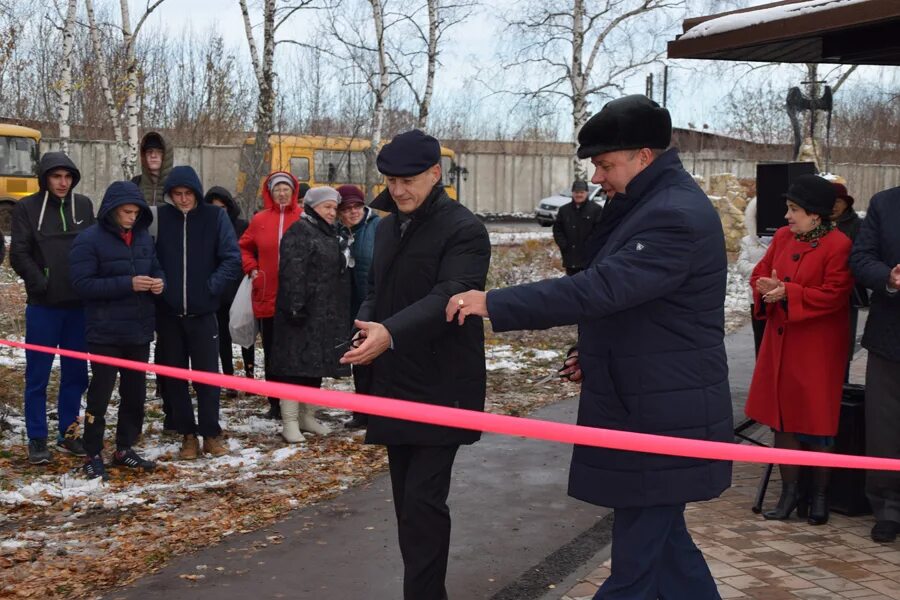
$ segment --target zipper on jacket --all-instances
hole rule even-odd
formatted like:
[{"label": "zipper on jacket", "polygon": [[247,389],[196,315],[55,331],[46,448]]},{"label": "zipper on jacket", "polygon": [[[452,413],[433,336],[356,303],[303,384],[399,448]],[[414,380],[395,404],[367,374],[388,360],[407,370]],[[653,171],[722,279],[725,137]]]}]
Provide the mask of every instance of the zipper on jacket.
[{"label": "zipper on jacket", "polygon": [[[60,200],[60,215],[62,227],[63,232],[67,232],[67,226],[64,213],[64,198]],[[74,197],[73,200],[74,202]]]},{"label": "zipper on jacket", "polygon": [[183,311],[182,316],[187,315],[187,237],[188,217],[188,213],[184,211],[183,242]]}]

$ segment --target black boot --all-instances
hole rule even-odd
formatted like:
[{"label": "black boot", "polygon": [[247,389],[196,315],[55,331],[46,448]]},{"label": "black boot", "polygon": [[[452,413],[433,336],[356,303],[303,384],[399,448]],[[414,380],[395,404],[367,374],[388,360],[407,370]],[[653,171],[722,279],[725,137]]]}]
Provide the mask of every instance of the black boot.
[{"label": "black boot", "polygon": [[282,419],[280,404],[280,400],[276,398],[268,398],[270,406],[268,411],[265,416],[269,419],[278,420]]},{"label": "black boot", "polygon": [[763,513],[763,517],[767,520],[787,520],[797,506],[799,499],[799,490],[797,482],[787,482],[782,484],[782,490],[776,507],[772,510]]},{"label": "black boot", "polygon": [[799,495],[797,507],[797,514],[798,518],[808,518],[811,500],[811,468],[807,467],[800,467],[798,475],[798,493]]},{"label": "black boot", "polygon": [[829,508],[828,503],[827,490],[823,488],[821,489],[812,489],[811,500],[808,523],[812,525],[822,525],[827,523],[829,519]]}]

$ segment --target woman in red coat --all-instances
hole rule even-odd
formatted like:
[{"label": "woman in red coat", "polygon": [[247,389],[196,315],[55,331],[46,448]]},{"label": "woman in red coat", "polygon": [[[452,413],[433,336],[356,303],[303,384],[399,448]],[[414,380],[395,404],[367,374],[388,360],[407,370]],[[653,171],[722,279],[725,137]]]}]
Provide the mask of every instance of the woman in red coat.
[{"label": "woman in red coat", "polygon": [[[265,372],[268,380],[270,371],[270,358],[276,298],[278,289],[279,255],[280,242],[284,233],[300,217],[302,210],[298,202],[300,187],[296,178],[288,172],[277,171],[270,174],[264,182],[262,193],[264,208],[254,216],[239,242],[244,272],[252,278],[252,299],[254,315],[259,320],[263,343]],[[270,408],[267,417],[274,419],[281,419],[279,399],[269,397]]]},{"label": "woman in red coat", "polygon": [[[835,200],[834,187],[826,180],[813,174],[797,178],[786,193],[788,226],[778,230],[764,257],[754,269],[751,279],[758,319],[766,319],[767,323],[745,410],[747,416],[774,429],[775,447],[829,452],[833,450],[834,437],[837,433],[843,382],[847,358],[849,301],[853,282],[847,265],[852,242],[829,219]],[[801,500],[798,466],[780,465],[782,491],[776,508],[763,514],[766,519],[787,519]],[[808,520],[812,524],[822,524],[828,521],[827,488],[829,469],[813,469],[811,501]]]}]

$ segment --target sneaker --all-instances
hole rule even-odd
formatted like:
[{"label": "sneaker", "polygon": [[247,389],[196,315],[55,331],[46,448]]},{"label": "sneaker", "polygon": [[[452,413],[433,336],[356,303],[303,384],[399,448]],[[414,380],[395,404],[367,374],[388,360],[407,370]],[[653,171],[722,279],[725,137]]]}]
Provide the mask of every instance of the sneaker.
[{"label": "sneaker", "polygon": [[105,470],[105,468],[102,457],[103,456],[97,455],[86,460],[82,468],[84,475],[89,479],[101,478],[105,481],[109,479],[109,477]]},{"label": "sneaker", "polygon": [[878,520],[871,530],[871,537],[874,542],[881,543],[891,543],[895,541],[898,533],[900,530],[900,523],[888,520]]},{"label": "sneaker", "polygon": [[155,469],[156,465],[153,461],[147,460],[138,455],[131,447],[124,450],[119,450],[114,453],[112,464],[118,466],[123,466],[134,469],[142,470],[145,472],[151,472]]},{"label": "sneaker", "polygon": [[33,439],[30,439],[28,445],[28,462],[34,465],[46,464],[50,462],[51,456],[47,444],[46,438],[37,438]]},{"label": "sneaker", "polygon": [[228,451],[222,442],[224,436],[218,435],[220,436],[205,436],[203,439],[203,452],[210,454],[215,457],[222,456],[228,454]]},{"label": "sneaker", "polygon": [[82,439],[80,438],[72,438],[58,437],[56,445],[59,450],[78,456],[83,457],[87,456],[87,453],[83,446]]},{"label": "sneaker", "polygon": [[200,449],[198,440],[195,434],[187,434],[183,436],[182,445],[179,454],[179,459],[184,460],[194,460],[198,458]]}]

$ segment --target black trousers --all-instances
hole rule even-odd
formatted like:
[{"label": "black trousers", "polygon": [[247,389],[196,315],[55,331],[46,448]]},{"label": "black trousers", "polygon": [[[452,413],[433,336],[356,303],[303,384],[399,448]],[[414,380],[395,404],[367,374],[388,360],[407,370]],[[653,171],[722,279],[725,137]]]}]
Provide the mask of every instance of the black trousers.
[{"label": "black trousers", "polygon": [[[188,317],[180,317],[157,312],[157,337],[156,360],[157,364],[217,373],[219,364],[218,349],[218,327],[215,313]],[[197,418],[195,418],[187,381],[165,377],[158,377],[164,402],[168,401],[176,429],[180,435],[191,434],[214,438],[222,433],[218,420],[220,387],[193,383],[197,396]]]},{"label": "black trousers", "polygon": [[[89,456],[99,455],[103,447],[103,437],[106,423],[105,416],[115,385],[117,374],[120,375],[119,393],[120,397],[116,430],[116,448],[125,450],[135,444],[142,430],[146,395],[146,371],[120,368],[91,361],[91,378],[87,393],[87,401],[83,439],[84,446]],[[119,346],[88,343],[88,352],[95,354],[143,362],[149,361],[150,344]]]},{"label": "black trousers", "polygon": [[720,600],[715,582],[701,552],[694,543],[686,527],[684,516],[685,504],[670,506],[635,508],[615,508],[612,535],[612,562],[611,573],[594,596],[594,600],[652,600],[663,599]]},{"label": "black trousers", "polygon": [[[271,365],[272,345],[274,342],[274,317],[265,318],[259,319],[259,327],[262,339],[264,356],[264,376],[266,380],[276,381],[276,378],[270,375],[271,371]],[[270,403],[278,401],[278,398],[268,397]]]},{"label": "black trousers", "polygon": [[[217,319],[219,331],[219,355],[223,374],[230,375],[234,375],[233,352],[232,340],[229,327],[230,318],[229,315],[229,308],[223,307],[217,313]],[[253,346],[246,348],[241,347],[241,354],[245,369],[245,373],[251,373],[254,369],[255,355],[255,350]]]},{"label": "black trousers", "polygon": [[403,600],[443,600],[447,598],[445,583],[449,552],[451,525],[450,511],[447,505],[453,463],[459,446],[425,446],[387,445],[394,503],[397,518],[399,543],[404,565]]},{"label": "black trousers", "polygon": [[[866,455],[875,457],[900,458],[900,370],[900,362],[889,360],[873,352],[869,352],[867,360],[865,404],[866,438]],[[866,494],[870,502],[876,520],[887,520],[900,523],[900,473],[888,471],[867,471],[866,480]]]}]

